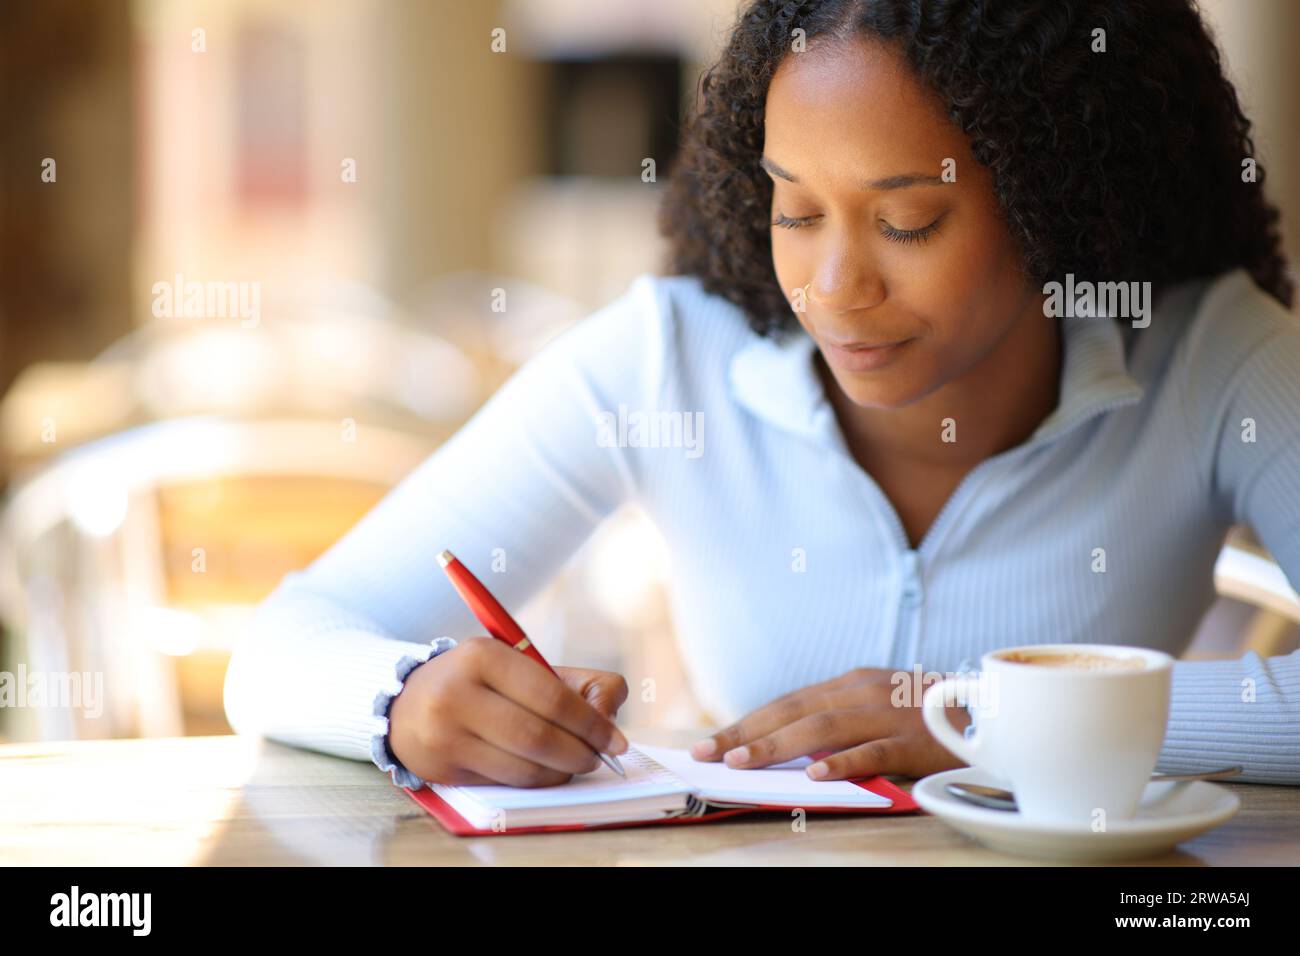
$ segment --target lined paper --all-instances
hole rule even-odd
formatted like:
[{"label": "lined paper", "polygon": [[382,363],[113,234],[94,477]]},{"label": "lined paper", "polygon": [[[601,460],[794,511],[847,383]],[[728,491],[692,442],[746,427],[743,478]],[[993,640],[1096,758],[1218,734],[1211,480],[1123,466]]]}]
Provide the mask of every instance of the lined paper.
[{"label": "lined paper", "polygon": [[712,802],[751,803],[797,807],[841,806],[852,807],[890,807],[893,801],[846,781],[818,781],[808,777],[803,769],[815,762],[805,756],[781,764],[759,769],[734,769],[720,762],[701,762],[692,757],[688,750],[640,745],[642,751],[684,780],[697,795]]}]

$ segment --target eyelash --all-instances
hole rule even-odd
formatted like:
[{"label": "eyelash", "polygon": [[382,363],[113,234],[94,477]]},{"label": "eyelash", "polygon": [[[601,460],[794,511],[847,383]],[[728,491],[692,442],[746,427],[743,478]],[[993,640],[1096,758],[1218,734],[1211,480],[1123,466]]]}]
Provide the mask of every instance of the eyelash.
[{"label": "eyelash", "polygon": [[[882,236],[889,241],[905,244],[923,243],[936,233],[944,216],[941,216],[927,226],[914,230],[899,230],[883,222]],[[790,229],[803,228],[811,224],[816,217],[789,218],[778,212],[776,219],[772,221],[772,225]]]}]

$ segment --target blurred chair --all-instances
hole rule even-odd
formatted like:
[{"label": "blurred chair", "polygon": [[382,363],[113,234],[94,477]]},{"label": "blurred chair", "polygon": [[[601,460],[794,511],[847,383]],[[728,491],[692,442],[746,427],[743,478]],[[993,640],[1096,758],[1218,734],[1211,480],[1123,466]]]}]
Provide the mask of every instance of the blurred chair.
[{"label": "blurred chair", "polygon": [[[458,428],[487,395],[483,374],[459,348],[410,322],[366,291],[328,286],[271,307],[272,318],[246,329],[231,319],[153,321],[110,348],[88,367],[86,378],[111,381],[130,396],[114,405],[115,422],[101,422],[96,409],[63,402],[57,442],[37,437],[49,396],[19,381],[3,403],[4,447],[23,468],[11,487],[0,522],[0,611],[17,646],[8,653],[30,671],[103,674],[105,706],[97,720],[71,708],[38,707],[7,713],[27,725],[7,728],[9,736],[43,739],[226,732],[220,687],[234,637],[258,601],[289,571],[309,564]],[[34,370],[31,379],[62,397],[78,393],[65,370],[55,377]]]},{"label": "blurred chair", "polygon": [[4,515],[3,610],[14,631],[23,635],[28,671],[103,673],[106,709],[98,722],[80,721],[72,710],[36,708],[40,738],[155,736],[192,732],[182,699],[200,723],[220,716],[220,677],[235,628],[242,622],[238,608],[252,608],[288,570],[304,565],[336,539],[431,450],[427,441],[387,429],[360,426],[356,442],[341,441],[337,424],[302,420],[239,421],[212,417],[178,420],[140,426],[67,452],[16,490]]},{"label": "blurred chair", "polygon": [[1249,604],[1257,609],[1243,638],[1241,649],[1243,653],[1253,651],[1264,657],[1289,653],[1296,645],[1296,628],[1300,621],[1300,596],[1291,586],[1282,570],[1246,526],[1237,526],[1232,529],[1216,562],[1214,575],[1216,589],[1220,595]]}]

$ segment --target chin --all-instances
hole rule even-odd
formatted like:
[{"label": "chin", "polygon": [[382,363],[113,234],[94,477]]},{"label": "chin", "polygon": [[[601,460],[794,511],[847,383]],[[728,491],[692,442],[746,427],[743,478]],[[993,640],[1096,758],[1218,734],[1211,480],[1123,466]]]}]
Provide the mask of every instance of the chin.
[{"label": "chin", "polygon": [[848,380],[837,378],[841,389],[847,398],[856,406],[886,410],[901,408],[912,403],[921,397],[921,392],[895,384],[878,381],[865,381],[849,375]]}]

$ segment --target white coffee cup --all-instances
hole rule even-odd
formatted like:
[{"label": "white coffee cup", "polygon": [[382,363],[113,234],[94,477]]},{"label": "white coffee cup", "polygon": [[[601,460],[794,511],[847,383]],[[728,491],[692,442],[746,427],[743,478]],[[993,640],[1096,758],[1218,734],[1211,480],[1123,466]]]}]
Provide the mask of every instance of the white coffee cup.
[{"label": "white coffee cup", "polygon": [[[980,674],[944,679],[927,689],[923,696],[923,715],[927,728],[944,747],[963,760],[994,775],[1014,794],[1020,814],[1028,821],[1100,830],[1110,821],[1132,819],[1160,754],[1168,718],[1173,658],[1162,652],[1144,648],[1097,644],[1054,644],[1004,648],[983,655]],[[1098,669],[1020,662],[1011,658],[1100,657],[1128,666]],[[968,702],[973,710],[971,736],[965,738],[950,724],[945,707]]]}]

